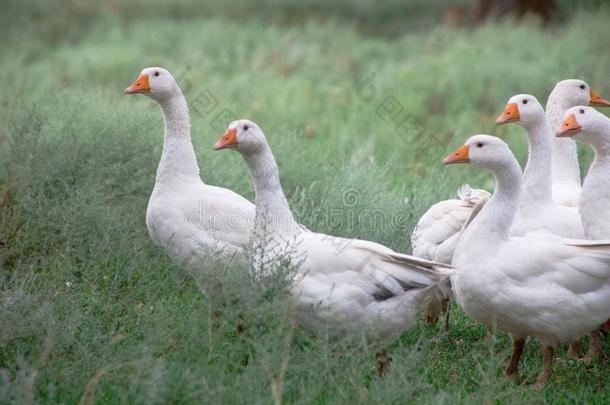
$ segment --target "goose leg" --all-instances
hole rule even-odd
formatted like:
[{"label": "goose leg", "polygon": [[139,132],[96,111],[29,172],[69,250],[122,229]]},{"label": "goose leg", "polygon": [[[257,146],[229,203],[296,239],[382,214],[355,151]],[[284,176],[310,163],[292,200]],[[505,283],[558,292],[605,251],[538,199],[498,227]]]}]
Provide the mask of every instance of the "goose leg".
[{"label": "goose leg", "polygon": [[604,335],[608,335],[608,334],[610,331],[610,320],[609,320],[605,322],[603,326],[602,324],[601,330]]},{"label": "goose leg", "polygon": [[583,355],[582,343],[580,340],[573,343],[569,346],[568,352],[568,356],[572,358],[577,359],[581,358]]},{"label": "goose leg", "polygon": [[382,378],[385,376],[388,371],[391,360],[391,358],[388,354],[387,349],[383,349],[375,354],[375,358],[377,362],[377,372],[379,377]]},{"label": "goose leg", "polygon": [[554,355],[554,347],[550,346],[542,348],[542,352],[544,360],[543,368],[539,376],[536,384],[540,387],[545,386],[549,381],[552,375],[552,370]]},{"label": "goose leg", "polygon": [[435,296],[429,298],[429,300],[424,311],[423,318],[427,325],[433,326],[438,322],[439,316],[442,313],[443,301],[442,299]]},{"label": "goose leg", "polygon": [[444,329],[447,333],[449,330],[449,325],[450,307],[450,303],[449,299],[446,299],[444,302],[445,320]]},{"label": "goose leg", "polygon": [[525,344],[525,338],[513,338],[512,343],[512,352],[509,363],[505,371],[505,377],[515,380],[519,380],[518,371],[519,364],[523,351]]},{"label": "goose leg", "polygon": [[586,356],[587,360],[594,360],[600,358],[602,352],[601,349],[601,333],[599,329],[597,329],[589,334],[589,339],[590,345],[589,350]]}]

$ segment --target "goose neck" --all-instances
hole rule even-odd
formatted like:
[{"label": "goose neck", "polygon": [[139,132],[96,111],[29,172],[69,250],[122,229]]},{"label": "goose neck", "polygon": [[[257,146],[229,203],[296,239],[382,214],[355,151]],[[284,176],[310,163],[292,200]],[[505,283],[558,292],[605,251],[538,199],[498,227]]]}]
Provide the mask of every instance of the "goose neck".
[{"label": "goose neck", "polygon": [[528,136],[528,157],[523,177],[524,183],[524,194],[529,198],[538,203],[548,204],[552,202],[552,186],[551,182],[552,162],[552,129],[543,113],[539,120],[532,123],[528,123],[523,125],[527,132]]},{"label": "goose neck", "polygon": [[279,171],[276,161],[268,145],[264,145],[257,152],[249,154],[244,154],[245,161],[251,173],[255,194],[256,217],[255,226],[257,232],[287,235],[294,235],[300,228],[296,222],[289,206],[281,185]]},{"label": "goose neck", "polygon": [[603,188],[607,190],[610,185],[610,181],[608,178],[608,173],[610,173],[610,145],[606,143],[593,146],[594,152],[594,157],[585,180],[583,187],[587,186],[588,189],[593,184],[597,187],[599,187],[599,182],[604,184]]},{"label": "goose neck", "polygon": [[579,210],[587,236],[599,239],[600,237],[609,236],[606,234],[599,234],[600,225],[603,230],[604,220],[603,215],[599,214],[599,206],[605,206],[610,199],[610,179],[607,177],[610,172],[610,151],[608,148],[602,149],[594,148],[595,156],[586,176],[583,185],[579,203]]},{"label": "goose neck", "polygon": [[159,101],[164,120],[165,133],[164,138],[164,145],[160,163],[157,172],[156,184],[178,184],[178,180],[183,181],[200,181],[198,164],[191,139],[191,127],[188,107],[184,97],[180,92],[172,97]]},{"label": "goose neck", "polygon": [[594,121],[592,126],[586,133],[582,139],[585,142],[590,144],[595,153],[595,158],[604,160],[610,157],[610,120],[598,113],[600,117],[595,121]]},{"label": "goose neck", "polygon": [[546,106],[546,115],[551,126],[553,132],[557,130],[561,123],[562,116],[565,111],[571,107],[570,103],[566,102],[563,97],[553,93],[552,92],[549,96]]},{"label": "goose neck", "polygon": [[492,197],[488,203],[484,206],[481,212],[466,229],[460,243],[464,243],[472,246],[479,246],[483,245],[495,248],[499,243],[508,239],[513,221],[521,201],[522,187],[522,174],[518,163],[514,157],[509,163],[496,168],[492,169],[495,179],[496,186]]},{"label": "goose neck", "polygon": [[190,138],[191,134],[191,126],[188,106],[185,97],[180,93],[159,102],[163,114],[165,127],[165,135],[171,137]]},{"label": "goose neck", "polygon": [[[578,159],[576,142],[572,139],[568,138],[562,138],[552,137],[552,179],[553,183],[571,184],[580,188],[580,171]],[[564,112],[571,107],[570,103],[558,94],[551,93],[548,99],[546,113],[549,122],[553,133],[559,128]]]}]

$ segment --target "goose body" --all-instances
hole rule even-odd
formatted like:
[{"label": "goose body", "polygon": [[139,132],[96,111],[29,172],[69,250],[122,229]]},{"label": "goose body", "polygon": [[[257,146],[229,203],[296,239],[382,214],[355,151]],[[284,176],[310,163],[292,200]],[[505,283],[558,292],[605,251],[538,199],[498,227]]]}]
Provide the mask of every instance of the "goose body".
[{"label": "goose body", "polygon": [[[362,240],[350,240],[304,231],[295,238],[298,245],[297,256],[304,257],[304,261],[299,265],[301,277],[293,292],[298,299],[296,315],[301,324],[312,330],[330,330],[338,336],[353,332],[368,330],[367,336],[374,341],[388,342],[415,323],[422,302],[430,292],[430,287],[441,279],[441,273],[435,269],[446,269],[442,265],[400,254],[380,244]],[[349,245],[338,254],[336,244]]]},{"label": "goose body", "polygon": [[238,194],[224,188],[206,185],[202,187],[195,184],[184,185],[180,188],[160,186],[156,185],[149,200],[146,215],[146,223],[151,239],[182,267],[187,268],[206,255],[224,256],[230,259],[243,254],[243,249],[247,247],[254,216],[254,208],[249,201]]},{"label": "goose body", "polygon": [[[474,319],[490,327],[496,327],[510,334],[516,342],[524,342],[526,336],[537,338],[544,348],[545,365],[539,382],[546,382],[551,374],[554,347],[560,343],[571,343],[603,323],[610,315],[610,240],[594,241],[566,239],[546,232],[534,232],[518,237],[511,237],[509,231],[520,204],[523,191],[523,181],[520,167],[506,144],[498,138],[485,135],[477,135],[470,138],[465,145],[447,158],[444,163],[471,163],[492,171],[496,180],[496,188],[492,197],[479,214],[465,230],[456,247],[453,263],[458,271],[450,278],[456,300],[466,313]],[[520,353],[513,352],[512,369],[507,369],[507,374],[516,373]]]},{"label": "goose body", "polygon": [[203,256],[212,254],[230,258],[240,253],[248,244],[255,214],[254,204],[231,190],[205,184],[201,178],[191,138],[191,124],[186,100],[171,74],[163,68],[148,68],[143,70],[139,77],[125,92],[129,94],[141,93],[149,96],[159,104],[164,118],[164,145],[156,176],[154,188],[149,200],[146,215],[146,223],[151,239],[159,246],[179,265],[185,268],[195,263]]},{"label": "goose body", "polygon": [[457,191],[457,198],[441,201],[431,206],[419,220],[413,231],[411,241],[413,255],[426,259],[449,264],[451,263],[454,248],[460,232],[477,205],[482,205],[490,198],[490,193],[481,189],[473,189],[466,183]]},{"label": "goose body", "polygon": [[[555,346],[561,343],[572,343],[599,326],[610,316],[610,280],[610,240],[601,241],[600,247],[594,242],[565,239],[545,232],[535,232],[524,236],[510,238],[497,249],[490,249],[482,255],[478,248],[460,246],[456,251],[455,267],[465,272],[451,278],[456,299],[465,312],[474,319],[490,327],[496,327],[518,337],[533,336],[545,346]],[[465,238],[465,243],[474,240]]]},{"label": "goose body", "polygon": [[398,253],[382,245],[364,240],[348,239],[308,231],[295,221],[281,187],[278,168],[264,134],[256,124],[247,120],[232,122],[225,134],[216,145],[215,149],[233,148],[241,153],[251,173],[255,191],[256,216],[253,242],[255,246],[266,245],[261,256],[253,259],[257,273],[265,271],[263,263],[267,265],[285,261],[286,256],[298,272],[292,288],[292,294],[296,301],[295,319],[302,325],[313,330],[324,330],[340,337],[352,331],[364,332],[371,341],[383,346],[398,334],[411,326],[416,320],[418,309],[431,287],[454,272],[450,266]]}]

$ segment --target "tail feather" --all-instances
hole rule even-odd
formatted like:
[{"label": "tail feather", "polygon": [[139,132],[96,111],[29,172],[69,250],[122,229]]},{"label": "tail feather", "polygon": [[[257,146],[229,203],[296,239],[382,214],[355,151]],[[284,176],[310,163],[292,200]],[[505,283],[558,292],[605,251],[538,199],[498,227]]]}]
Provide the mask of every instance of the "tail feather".
[{"label": "tail feather", "polygon": [[441,290],[441,294],[446,295],[451,294],[450,277],[456,273],[457,269],[450,265],[444,263],[440,263],[423,259],[413,256],[397,253],[391,255],[387,260],[396,263],[407,266],[411,269],[423,275],[431,281],[430,286],[434,286]]},{"label": "tail feather", "polygon": [[610,239],[600,240],[590,240],[572,239],[562,238],[563,243],[567,245],[572,246],[584,248],[594,248],[594,250],[610,251]]}]

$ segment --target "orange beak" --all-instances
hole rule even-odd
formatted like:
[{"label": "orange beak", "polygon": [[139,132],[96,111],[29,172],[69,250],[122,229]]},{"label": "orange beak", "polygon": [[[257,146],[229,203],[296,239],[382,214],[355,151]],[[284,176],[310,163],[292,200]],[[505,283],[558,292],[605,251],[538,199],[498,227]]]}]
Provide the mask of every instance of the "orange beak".
[{"label": "orange beak", "polygon": [[129,94],[146,93],[150,91],[149,80],[148,75],[142,74],[127,88],[124,91],[125,94]]},{"label": "orange beak", "polygon": [[604,106],[609,107],[610,105],[610,101],[607,100],[602,97],[597,93],[591,89],[590,92],[590,105],[593,106]]},{"label": "orange beak", "polygon": [[573,136],[581,131],[581,127],[578,123],[574,114],[570,114],[564,121],[560,127],[556,134],[557,137],[569,137]]},{"label": "orange beak", "polygon": [[459,148],[450,154],[443,160],[443,164],[453,164],[466,163],[470,163],[469,154],[469,149],[468,145],[464,145]]},{"label": "orange beak", "polygon": [[495,124],[500,125],[507,123],[518,121],[520,118],[518,107],[516,103],[509,103],[506,107],[502,114],[496,119]]},{"label": "orange beak", "polygon": [[234,128],[232,128],[227,130],[223,136],[213,145],[213,150],[219,150],[229,148],[234,148],[238,145],[237,136],[237,130]]}]

